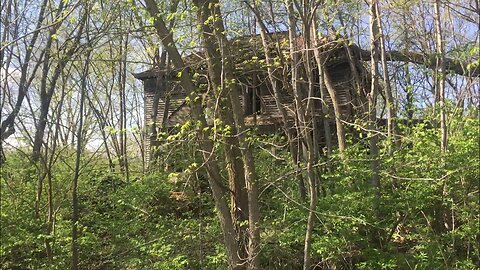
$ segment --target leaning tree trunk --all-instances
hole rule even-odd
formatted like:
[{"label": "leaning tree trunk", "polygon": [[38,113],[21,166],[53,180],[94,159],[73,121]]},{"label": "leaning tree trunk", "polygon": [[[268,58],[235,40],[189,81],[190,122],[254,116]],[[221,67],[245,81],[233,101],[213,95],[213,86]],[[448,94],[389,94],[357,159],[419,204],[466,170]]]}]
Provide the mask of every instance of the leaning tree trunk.
[{"label": "leaning tree trunk", "polygon": [[[23,101],[26,97],[29,86],[29,84],[32,80],[27,79],[27,73],[31,63],[30,60],[32,56],[36,43],[45,17],[45,12],[48,0],[43,0],[41,4],[36,26],[35,27],[36,31],[32,31],[32,37],[26,50],[25,55],[24,61],[20,68],[21,75],[20,76],[18,90],[17,99],[13,108],[12,112],[2,121],[0,129],[0,138],[3,143],[6,139],[14,133],[14,126],[15,120],[22,106]],[[39,67],[41,63],[40,61],[35,64],[32,74],[34,74],[38,67]]]},{"label": "leaning tree trunk", "polygon": [[[250,210],[248,190],[246,180],[248,176],[246,169],[248,165],[241,150],[240,142],[243,135],[237,122],[235,114],[241,112],[240,108],[235,109],[230,96],[235,96],[237,101],[239,90],[232,88],[232,71],[226,67],[224,53],[226,40],[219,33],[223,27],[223,23],[221,20],[221,15],[213,5],[217,5],[218,3],[206,1],[198,1],[193,3],[198,7],[198,18],[202,33],[202,41],[204,45],[206,53],[209,77],[211,80],[211,86],[219,105],[219,116],[226,125],[231,127],[233,136],[227,136],[223,139],[225,143],[224,148],[226,167],[228,175],[230,186],[233,192],[232,197],[232,217],[237,228],[237,239],[239,246],[240,257],[247,257],[248,247],[243,244],[248,237],[246,225],[248,220]],[[209,22],[212,15],[215,19],[215,22]],[[238,136],[234,134],[242,134]]]},{"label": "leaning tree trunk", "polygon": [[317,66],[319,76],[319,83],[321,104],[322,116],[324,131],[325,141],[327,149],[327,157],[331,155],[333,149],[331,132],[330,125],[328,117],[329,111],[327,103],[326,104],[327,93],[325,90],[324,74],[325,70],[324,63],[323,65],[322,59],[320,47],[321,47],[320,39],[316,30],[317,26],[316,17],[312,21],[313,25],[312,28],[314,43],[314,54]]},{"label": "leaning tree trunk", "polygon": [[213,148],[214,144],[210,137],[202,107],[198,100],[199,95],[196,88],[193,83],[192,76],[186,67],[174,42],[172,33],[167,28],[165,23],[159,15],[160,13],[157,5],[154,0],[145,0],[146,8],[149,13],[154,19],[154,26],[165,48],[171,59],[173,66],[177,69],[186,71],[181,73],[180,82],[187,92],[191,94],[192,106],[192,119],[200,124],[197,134],[197,140],[199,145],[199,149],[202,155],[208,175],[208,179],[213,195],[218,216],[223,233],[224,240],[228,261],[229,269],[243,269],[242,258],[239,257],[238,245],[235,236],[235,230],[226,198],[227,194],[227,188],[223,186],[219,168]]},{"label": "leaning tree trunk", "polygon": [[324,83],[332,101],[334,112],[336,126],[337,132],[336,130],[337,135],[338,145],[340,157],[343,159],[343,153],[345,149],[346,145],[345,140],[345,132],[343,122],[342,110],[341,109],[334,84],[326,68],[324,60],[317,60],[321,66],[321,70]]},{"label": "leaning tree trunk", "polygon": [[[42,75],[40,99],[41,99],[40,110],[40,116],[37,123],[33,145],[32,160],[34,162],[38,162],[40,157],[40,152],[44,139],[43,139],[47,122],[48,113],[50,109],[51,100],[55,91],[57,82],[67,63],[78,49],[77,44],[78,46],[87,18],[85,14],[79,22],[80,25],[74,40],[74,45],[66,52],[64,57],[58,62],[56,66],[50,82],[49,89],[46,88],[48,71],[49,53],[47,51]],[[37,193],[35,203],[35,211],[37,218],[39,215],[39,205],[41,198],[43,187],[43,177],[40,177],[37,184]],[[47,48],[48,50],[51,45],[52,40],[48,40]],[[59,10],[63,9],[62,5],[60,5]]]},{"label": "leaning tree trunk", "polygon": [[[338,145],[339,153],[341,158],[343,159],[343,153],[345,150],[346,146],[345,131],[342,112],[339,100],[336,91],[335,86],[328,72],[326,65],[327,57],[323,57],[319,46],[317,38],[316,40],[317,46],[315,46],[314,51],[315,58],[319,71],[320,82],[321,82],[325,85],[332,102],[335,120]],[[321,95],[326,96],[323,87],[322,83],[321,84]],[[316,32],[315,28],[313,31]],[[322,96],[322,101],[324,99]],[[316,34],[313,35],[316,37]]]},{"label": "leaning tree trunk", "polygon": [[[282,95],[279,84],[279,78],[283,75],[279,73],[280,66],[279,68],[280,63],[275,63],[271,56],[271,51],[269,48],[269,42],[270,40],[267,35],[268,31],[257,8],[251,5],[247,1],[247,4],[254,14],[260,29],[260,33],[262,41],[267,69],[268,77],[274,93],[275,100],[277,107],[280,112],[282,117],[283,127],[288,140],[291,157],[296,170],[296,176],[300,199],[305,202],[306,196],[306,190],[304,181],[301,171],[298,151],[297,149],[298,145],[296,142],[296,135],[294,131],[294,127],[289,119],[287,110],[282,98]],[[277,53],[281,54],[280,49]]]},{"label": "leaning tree trunk", "polygon": [[[306,150],[306,160],[307,178],[309,185],[309,207],[306,230],[305,231],[304,247],[303,270],[310,269],[311,259],[311,248],[317,201],[317,176],[314,167],[317,161],[317,155],[313,137],[315,133],[310,131],[313,125],[312,121],[315,121],[312,107],[313,93],[312,85],[310,85],[307,98],[307,107],[303,104],[304,95],[301,91],[299,83],[299,65],[300,63],[295,25],[296,25],[293,4],[291,0],[285,0],[288,15],[289,33],[289,43],[290,55],[292,60],[291,67],[292,72],[291,76],[292,80],[293,92],[297,113],[300,135],[304,142]],[[305,5],[304,10],[299,10],[304,24],[304,29],[310,32],[310,26],[311,18],[309,9]],[[312,72],[309,68],[310,63],[306,65],[307,72]],[[309,50],[310,45],[306,43],[306,49]],[[310,42],[308,35],[305,43]],[[304,59],[304,61],[310,61],[310,59]]]},{"label": "leaning tree trunk", "polygon": [[382,27],[381,14],[378,3],[377,5],[376,12],[376,23],[378,27],[376,30],[379,31],[374,35],[378,36],[380,48],[380,52],[383,74],[385,86],[384,85],[384,90],[387,109],[387,133],[388,139],[396,144],[400,142],[397,137],[396,126],[396,112],[392,90],[389,75],[387,61],[385,43],[385,39]]},{"label": "leaning tree trunk", "polygon": [[254,162],[252,150],[247,140],[244,119],[239,99],[239,95],[241,91],[235,82],[234,71],[234,64],[231,56],[228,50],[223,21],[218,1],[200,0],[193,2],[199,9],[199,21],[202,31],[202,37],[207,54],[207,63],[209,67],[209,73],[213,87],[227,92],[231,107],[224,107],[232,111],[224,113],[233,115],[236,130],[238,131],[237,136],[244,167],[245,184],[248,196],[248,228],[247,269],[259,269],[259,255],[260,233],[259,229],[260,215],[258,201],[258,192]]},{"label": "leaning tree trunk", "polygon": [[[61,71],[64,67],[61,60],[59,64],[58,64],[52,79],[48,91],[47,88],[47,83],[48,75],[51,63],[50,61],[53,38],[61,24],[61,19],[59,22],[54,24],[50,30],[45,48],[45,54],[43,64],[40,91],[40,116],[37,123],[34,138],[32,156],[32,162],[38,162],[40,157],[40,153],[47,121],[48,114],[52,97],[55,90],[57,80],[61,73]],[[60,18],[64,8],[64,1],[60,1],[57,13],[55,17]],[[83,31],[78,31],[77,38],[81,35]],[[74,50],[70,50],[73,55]],[[73,43],[78,45],[78,42]],[[82,29],[83,25],[79,28]]]}]

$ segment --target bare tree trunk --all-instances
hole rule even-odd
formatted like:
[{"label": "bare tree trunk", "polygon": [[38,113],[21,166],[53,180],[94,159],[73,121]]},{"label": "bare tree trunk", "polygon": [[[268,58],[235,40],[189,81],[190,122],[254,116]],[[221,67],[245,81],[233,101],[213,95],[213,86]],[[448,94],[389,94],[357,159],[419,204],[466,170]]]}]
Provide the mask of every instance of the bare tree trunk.
[{"label": "bare tree trunk", "polygon": [[445,102],[445,81],[446,77],[445,60],[445,53],[443,37],[441,22],[440,17],[441,16],[440,9],[440,0],[435,0],[434,5],[434,12],[435,28],[437,57],[436,61],[436,65],[437,69],[435,73],[435,89],[437,94],[439,98],[440,119],[441,137],[441,151],[444,155],[447,150],[448,138],[447,127],[446,123]]},{"label": "bare tree trunk", "polygon": [[[327,96],[323,88],[323,84],[324,84],[332,101],[334,113],[336,127],[336,131],[338,143],[338,147],[340,156],[343,160],[343,153],[346,147],[345,130],[343,122],[344,121],[340,104],[337,95],[336,91],[335,86],[328,72],[326,65],[328,58],[322,56],[322,52],[320,50],[320,44],[318,44],[318,39],[316,36],[316,24],[314,23],[314,28],[313,29],[316,45],[314,48],[314,53],[317,64],[319,71],[321,92],[322,96]],[[351,62],[352,73],[358,75],[355,68]],[[357,82],[356,78],[354,81]],[[324,98],[322,97],[322,101]]]},{"label": "bare tree trunk", "polygon": [[[120,167],[123,172],[126,179],[128,182],[129,176],[128,162],[127,139],[127,127],[126,114],[127,116],[126,107],[126,68],[127,54],[129,38],[128,33],[124,38],[121,34],[120,41],[120,50],[121,64],[119,68],[119,76],[118,83],[119,83],[120,111]],[[120,27],[122,27],[122,20],[120,20]]]},{"label": "bare tree trunk", "polygon": [[[286,111],[286,106],[283,102],[282,95],[279,84],[279,79],[282,75],[279,71],[279,67],[276,66],[275,61],[270,57],[271,52],[269,49],[269,42],[273,41],[267,37],[268,31],[257,8],[245,2],[255,15],[258,26],[259,25],[267,68],[268,77],[274,93],[276,105],[282,116],[283,127],[288,140],[291,157],[297,172],[296,174],[296,178],[298,185],[300,199],[305,202],[306,196],[306,190],[304,180],[301,172],[300,171],[300,164],[296,141],[294,129]],[[277,53],[281,54],[280,49]]]},{"label": "bare tree trunk", "polygon": [[[13,21],[14,20],[10,21],[11,20],[12,12],[12,4],[13,0],[8,0],[8,2],[2,2],[3,7],[2,8],[4,18],[2,18],[2,25],[1,44],[7,44],[8,40],[10,36],[10,32]],[[5,67],[8,67],[13,54],[9,55],[5,61],[5,51],[6,51],[3,47],[0,51],[0,67],[4,67],[4,63],[8,63]],[[7,82],[5,79],[4,82],[4,88],[7,84]],[[7,72],[5,72],[5,76],[7,76]],[[3,99],[1,104],[2,106],[3,104]]]},{"label": "bare tree trunk", "polygon": [[319,154],[318,129],[317,127],[316,110],[315,106],[318,102],[314,86],[315,83],[313,67],[313,59],[315,59],[312,54],[314,47],[312,40],[312,36],[316,29],[313,29],[314,25],[314,13],[316,12],[316,8],[308,1],[304,1],[304,22],[303,26],[304,46],[303,55],[304,59],[303,64],[305,70],[305,74],[307,78],[308,86],[307,102],[306,107],[307,113],[306,117],[309,123],[309,131],[312,142],[312,148],[308,150],[313,152],[312,160],[315,164],[318,160]]},{"label": "bare tree trunk", "polygon": [[[73,181],[72,190],[72,243],[71,250],[72,254],[71,261],[71,270],[79,270],[79,259],[78,236],[79,209],[78,206],[78,182],[80,174],[81,157],[83,146],[83,137],[84,129],[83,131],[84,119],[84,105],[87,93],[87,79],[89,71],[90,63],[90,56],[91,50],[87,51],[86,59],[83,72],[81,79],[81,87],[79,111],[79,120],[76,138],[77,138],[76,145],[76,157]],[[84,18],[88,18],[88,10],[85,10]],[[87,24],[89,22],[85,19],[86,20],[81,20]],[[87,33],[87,40],[89,39]]]},{"label": "bare tree trunk", "polygon": [[[50,105],[51,99],[55,90],[57,80],[60,75],[62,67],[58,66],[55,71],[54,77],[52,78],[49,90],[47,90],[47,83],[48,75],[51,63],[50,60],[51,48],[53,41],[53,36],[57,31],[61,24],[59,20],[59,22],[53,25],[49,33],[47,41],[45,48],[45,57],[43,63],[41,82],[40,91],[40,114],[37,125],[33,144],[32,159],[33,162],[38,162],[40,156],[40,152],[43,141],[44,133],[47,121],[47,118]],[[64,1],[61,1],[59,4],[57,13],[55,18],[59,18],[62,14],[64,7]]]},{"label": "bare tree trunk", "polygon": [[[0,66],[5,70],[4,75],[6,77],[0,79],[3,83],[0,87],[4,90],[0,92],[0,119],[4,120],[3,119],[3,109],[5,105],[7,100],[6,96],[6,92],[9,91],[8,77],[9,75],[7,71],[10,69],[10,65],[13,54],[9,54],[5,60],[5,54],[6,48],[2,48],[0,51]],[[2,20],[3,24],[2,32],[1,37],[1,44],[7,44],[10,37],[10,30],[12,26],[11,18],[12,16],[12,4],[13,0],[8,0],[8,2],[3,4],[4,11]],[[0,139],[0,167],[2,166],[5,160],[5,155],[3,149],[3,139]]]},{"label": "bare tree trunk", "polygon": [[[202,34],[207,54],[207,62],[209,66],[209,74],[212,79],[213,87],[222,91],[227,91],[231,106],[225,108],[225,114],[233,116],[234,123],[237,131],[237,136],[243,163],[246,190],[248,195],[248,248],[247,269],[259,269],[259,260],[258,256],[259,252],[260,237],[259,226],[260,217],[258,201],[258,193],[256,181],[256,176],[252,149],[247,141],[244,120],[239,99],[240,90],[234,80],[234,66],[227,45],[227,40],[225,35],[225,31],[218,1],[201,0],[193,2],[199,9],[200,15],[199,22],[202,28]],[[208,20],[213,17],[215,20]]]},{"label": "bare tree trunk", "polygon": [[[413,88],[410,71],[410,65],[406,62],[404,69],[405,75],[405,79],[406,87],[405,85],[406,102],[405,107],[406,115],[408,120],[413,120],[414,112],[414,97]],[[403,40],[405,48],[404,47],[405,52],[410,50],[410,42],[409,31],[405,30],[403,34],[404,40]],[[405,15],[403,15],[402,18],[402,22],[406,25],[407,25],[407,21]]]},{"label": "bare tree trunk", "polygon": [[180,70],[184,70],[181,75],[180,80],[182,85],[187,92],[191,93],[192,106],[192,116],[194,120],[199,122],[200,126],[197,134],[199,147],[209,176],[208,179],[212,192],[217,210],[217,214],[222,228],[228,260],[229,269],[245,269],[242,260],[239,256],[238,244],[235,238],[235,228],[230,213],[229,207],[226,198],[226,189],[223,185],[219,167],[213,149],[213,142],[209,137],[209,133],[206,122],[202,107],[197,98],[198,97],[197,90],[193,83],[189,69],[185,67],[183,60],[174,43],[172,34],[167,28],[163,20],[158,15],[160,14],[157,6],[154,0],[145,0],[146,8],[149,13],[154,18],[154,25],[161,40],[171,59],[173,66]]},{"label": "bare tree trunk", "polygon": [[[317,201],[317,176],[315,172],[314,166],[317,161],[317,156],[315,142],[313,137],[315,133],[311,130],[313,126],[312,121],[315,121],[314,112],[312,108],[313,92],[312,86],[310,84],[307,99],[307,108],[304,107],[303,100],[304,95],[299,87],[298,81],[299,71],[299,59],[296,32],[295,28],[296,24],[293,4],[291,0],[286,0],[285,3],[287,9],[289,29],[289,40],[290,54],[292,61],[291,65],[292,73],[292,83],[296,108],[297,111],[300,134],[303,139],[306,150],[306,159],[307,177],[309,185],[309,208],[304,243],[304,247],[303,270],[310,269],[311,259],[311,248]],[[303,9],[297,5],[298,12],[300,13],[304,26],[304,31],[310,33],[310,28],[312,20],[312,15],[315,11],[305,0],[303,4]],[[308,51],[311,45],[307,43],[310,43],[309,33],[305,39],[305,47]],[[306,73],[311,72],[310,63],[306,64]],[[305,61],[310,61],[309,53],[306,54],[307,59],[302,59]]]},{"label": "bare tree trunk", "polygon": [[[45,244],[47,256],[50,264],[53,264],[54,256],[53,246],[54,238],[52,234],[54,230],[55,219],[54,212],[54,202],[53,185],[52,181],[53,177],[52,169],[56,160],[58,156],[55,155],[60,129],[60,122],[64,103],[65,93],[65,87],[62,87],[62,91],[60,99],[57,107],[56,114],[55,131],[52,140],[52,144],[50,152],[50,156],[48,162],[45,167],[46,176],[47,180],[47,195],[48,205],[47,224],[47,228],[46,235],[51,236],[45,239]],[[47,160],[47,158],[44,159]]]},{"label": "bare tree trunk", "polygon": [[336,127],[337,131],[336,131],[340,156],[343,160],[343,153],[345,149],[346,145],[345,140],[345,132],[343,124],[343,118],[341,109],[336,93],[335,87],[325,66],[324,61],[320,61],[320,64],[323,65],[321,69],[325,85],[328,92],[332,101],[333,106],[334,110]]},{"label": "bare tree trunk", "polygon": [[316,62],[318,70],[319,78],[319,83],[321,104],[321,108],[323,116],[322,118],[323,122],[325,140],[327,149],[327,156],[331,155],[333,149],[331,132],[330,125],[328,117],[328,107],[326,101],[327,93],[325,90],[324,74],[325,70],[321,55],[320,46],[323,44],[320,44],[320,40],[317,33],[317,27],[316,16],[313,21],[312,29],[314,42],[314,49],[313,49]]},{"label": "bare tree trunk", "polygon": [[380,197],[380,188],[379,165],[378,156],[379,152],[377,142],[378,144],[378,135],[376,131],[376,99],[378,92],[378,27],[376,18],[378,1],[376,0],[371,0],[370,5],[370,34],[371,56],[371,90],[368,96],[369,119],[368,120],[368,129],[370,140],[370,152],[372,175],[371,181],[375,194],[375,198],[374,207],[378,209]]},{"label": "bare tree trunk", "polygon": [[[112,98],[115,94],[114,92],[115,86],[120,84],[115,80],[120,78],[117,75],[118,69],[115,65],[111,65],[111,74],[112,74],[110,87],[109,85],[105,98],[107,98],[108,109],[106,110],[110,113],[104,115],[108,115],[110,127],[116,127],[119,123],[118,115],[116,106],[118,102],[113,102]],[[120,170],[123,170],[120,163],[122,159],[119,139],[118,132],[110,134],[110,137],[114,153],[119,164]],[[110,43],[109,46],[109,57],[112,59],[118,57],[114,53],[114,44]]]},{"label": "bare tree trunk", "polygon": [[[40,97],[41,101],[40,108],[40,115],[36,127],[35,135],[33,143],[32,162],[39,162],[41,147],[44,141],[44,137],[48,114],[52,97],[55,91],[57,82],[63,70],[70,59],[77,50],[77,46],[75,45],[68,50],[63,58],[58,62],[51,79],[50,85],[48,91],[46,87],[49,65],[49,53],[52,41],[51,36],[46,47],[47,51],[45,58],[41,82],[41,92]],[[43,186],[43,181],[44,177],[39,177],[37,185],[37,191],[35,203],[35,211],[37,218],[39,215],[39,205],[41,198]],[[76,35],[74,44],[78,44],[81,36],[83,32],[83,28],[87,18],[86,14],[80,21],[80,26]],[[63,8],[63,4],[60,4],[59,9],[59,16]]]},{"label": "bare tree trunk", "polygon": [[[48,0],[44,0],[41,4],[36,26],[35,31],[33,31],[32,37],[26,49],[24,61],[20,68],[21,74],[19,81],[18,93],[16,102],[11,113],[2,121],[0,131],[0,138],[2,142],[14,133],[14,123],[15,119],[20,111],[23,101],[24,100],[28,90],[29,82],[28,84],[27,74],[30,63],[31,56],[40,32],[40,29],[45,18],[45,12]],[[35,64],[34,70],[37,69],[41,62]],[[3,48],[1,51],[3,52]]]},{"label": "bare tree trunk", "polygon": [[90,97],[87,96],[87,100],[89,104],[89,105],[93,111],[98,123],[99,123],[100,131],[105,149],[105,151],[109,165],[110,172],[114,172],[115,166],[112,159],[110,148],[108,144],[108,137],[105,130],[106,126],[106,118],[99,109],[96,108]]},{"label": "bare tree trunk", "polygon": [[[224,139],[225,143],[224,147],[226,166],[230,187],[233,191],[232,198],[232,211],[234,223],[237,224],[237,238],[240,244],[245,243],[244,239],[247,237],[246,230],[243,224],[248,220],[250,210],[248,190],[246,181],[247,173],[245,169],[246,165],[243,157],[243,151],[240,150],[240,143],[241,137],[234,134],[241,134],[241,132],[235,118],[235,110],[234,105],[231,100],[231,96],[235,95],[232,91],[238,92],[237,88],[232,90],[231,80],[225,78],[232,77],[228,74],[232,71],[227,70],[223,53],[225,38],[216,35],[220,30],[214,27],[223,27],[223,22],[218,22],[219,25],[212,25],[208,20],[212,16],[221,20],[221,15],[216,13],[216,8],[208,6],[218,4],[214,2],[204,2],[200,1],[194,3],[198,8],[198,18],[202,31],[202,39],[206,51],[209,77],[210,77],[213,90],[220,105],[219,113],[222,120],[225,124],[231,127],[233,136],[226,136]],[[247,247],[239,246],[240,257],[246,257]],[[235,98],[238,99],[238,93]],[[238,107],[240,113],[240,106]]]},{"label": "bare tree trunk", "polygon": [[[445,57],[445,49],[441,18],[440,0],[434,0],[434,12],[436,47],[436,69],[434,73],[435,85],[435,92],[438,99],[438,109],[440,113],[440,130],[441,134],[440,149],[442,156],[442,167],[445,167],[445,155],[447,151],[448,142],[448,138],[445,107],[445,82],[446,78]],[[447,208],[443,205],[441,200],[449,195],[446,184],[446,179],[443,179],[438,189],[438,192],[440,200],[436,208],[433,229],[439,232],[444,232],[451,228],[451,220]]]},{"label": "bare tree trunk", "polygon": [[[304,257],[304,262],[303,269],[306,270],[310,269],[311,259],[310,257],[313,234],[313,229],[315,225],[316,213],[316,208],[318,201],[318,192],[320,184],[319,179],[314,166],[318,161],[319,156],[317,126],[315,103],[316,99],[314,88],[314,78],[312,63],[312,56],[311,51],[315,50],[311,39],[312,32],[316,32],[314,20],[315,18],[314,14],[317,10],[310,1],[304,1],[304,20],[303,24],[304,32],[304,61],[303,61],[308,82],[307,117],[309,124],[308,129],[312,131],[305,133],[308,152],[307,153],[307,171],[309,186],[309,197],[310,197],[308,218],[307,219],[307,226],[305,234]],[[342,142],[339,141],[339,149],[342,154],[345,147],[345,141],[344,138]]]},{"label": "bare tree trunk", "polygon": [[375,33],[375,36],[378,36],[380,48],[380,53],[382,65],[384,81],[385,85],[384,87],[384,91],[386,99],[387,113],[387,132],[389,140],[394,142],[398,146],[399,141],[397,137],[396,124],[395,125],[396,117],[396,112],[392,90],[389,75],[386,54],[385,39],[382,27],[381,13],[378,3],[376,10],[377,27],[378,33]]}]

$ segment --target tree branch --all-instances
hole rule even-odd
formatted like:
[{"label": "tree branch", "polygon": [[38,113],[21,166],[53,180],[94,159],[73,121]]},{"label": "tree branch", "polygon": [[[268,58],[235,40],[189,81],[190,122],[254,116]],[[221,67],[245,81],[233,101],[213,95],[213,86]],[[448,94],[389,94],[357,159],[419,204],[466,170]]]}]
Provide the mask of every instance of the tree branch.
[{"label": "tree branch", "polygon": [[[416,52],[409,51],[405,51],[405,52],[393,50],[394,51],[386,51],[386,61],[393,61],[408,62],[426,66],[431,69],[434,69],[436,64],[436,57],[434,54],[428,55]],[[452,72],[458,75],[464,76],[475,77],[480,77],[480,65],[475,66],[469,70],[467,70],[468,63],[464,62],[454,59],[449,58],[445,58],[445,67],[447,71]],[[371,56],[370,51],[363,49],[356,45],[351,45],[350,48],[363,60],[370,60]]]}]

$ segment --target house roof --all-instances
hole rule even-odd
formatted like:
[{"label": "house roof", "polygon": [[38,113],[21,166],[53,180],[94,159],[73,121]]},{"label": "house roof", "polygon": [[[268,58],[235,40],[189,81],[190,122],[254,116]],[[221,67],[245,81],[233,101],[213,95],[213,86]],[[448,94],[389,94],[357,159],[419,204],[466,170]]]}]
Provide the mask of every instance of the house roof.
[{"label": "house roof", "polygon": [[151,78],[155,78],[166,73],[166,70],[162,69],[162,70],[157,67],[154,67],[154,68],[138,73],[133,73],[133,75],[135,78],[143,81],[143,80]]},{"label": "house roof", "polygon": [[[256,59],[260,60],[265,59],[262,40],[260,35],[250,35],[235,38],[228,41],[233,49],[231,52],[236,62],[237,70],[243,73],[252,70],[256,72],[260,70],[255,68],[257,64],[251,62],[252,59]],[[187,55],[182,57],[185,65],[196,71],[205,70],[207,67],[205,53],[204,51],[194,51]],[[166,74],[167,70],[154,67],[150,69],[139,73],[133,73],[134,77],[140,80],[144,80],[157,77]],[[278,42],[282,50],[288,50],[288,32],[276,32],[267,34],[272,37],[272,51],[277,51],[273,48],[275,43]],[[299,36],[297,39],[297,46],[303,46],[303,37]],[[174,78],[176,74],[175,70],[170,69],[169,74]]]}]

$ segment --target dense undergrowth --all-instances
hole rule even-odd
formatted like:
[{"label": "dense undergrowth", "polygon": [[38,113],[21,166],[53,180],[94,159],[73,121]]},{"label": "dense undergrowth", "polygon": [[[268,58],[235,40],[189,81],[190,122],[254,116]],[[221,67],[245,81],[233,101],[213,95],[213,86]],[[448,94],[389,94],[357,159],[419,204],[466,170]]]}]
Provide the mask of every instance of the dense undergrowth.
[{"label": "dense undergrowth", "polygon": [[[316,168],[322,174],[312,248],[314,265],[319,269],[472,269],[480,266],[479,247],[479,120],[468,119],[451,123],[448,152],[444,157],[440,155],[438,130],[419,125],[411,128],[404,127],[401,147],[393,149],[383,140],[381,156],[381,195],[378,208],[373,207],[375,198],[370,185],[371,171],[366,139],[359,139],[348,148],[343,162],[336,157],[321,161]],[[175,145],[178,150],[159,160],[158,168],[147,175],[134,174],[127,180],[119,173],[111,172],[103,158],[85,155],[79,183],[80,217],[80,269],[226,269],[226,257],[211,195],[202,169],[192,145]],[[42,195],[39,218],[34,215],[34,205],[40,169],[31,164],[21,150],[7,152],[7,159],[1,170],[1,237],[0,262],[3,269],[65,269],[69,268],[71,237],[71,211],[70,194],[74,159],[68,150],[60,153],[59,160],[51,170],[52,178],[54,229],[51,234],[47,234],[48,197],[45,191]],[[284,138],[260,136],[253,141],[256,145],[256,165],[260,181],[260,196],[262,219],[262,240],[261,263],[265,269],[301,269],[303,246],[308,208],[306,203],[299,200],[293,167],[286,149],[271,147],[282,144]],[[51,241],[53,253],[52,262],[46,257],[45,240]]]}]

